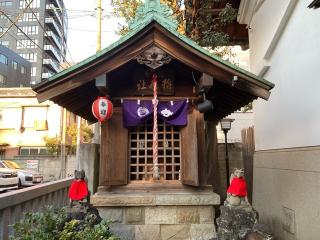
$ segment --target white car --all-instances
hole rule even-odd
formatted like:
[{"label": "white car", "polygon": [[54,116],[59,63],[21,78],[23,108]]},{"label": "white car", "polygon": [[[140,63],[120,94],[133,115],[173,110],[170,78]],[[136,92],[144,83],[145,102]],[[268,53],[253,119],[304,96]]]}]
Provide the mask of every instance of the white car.
[{"label": "white car", "polygon": [[13,169],[17,171],[19,179],[18,184],[19,187],[23,187],[32,186],[43,182],[43,175],[42,175],[36,171],[28,169],[23,169],[16,163],[12,161],[8,160],[2,160],[1,162],[5,167],[9,169]]},{"label": "white car", "polygon": [[17,173],[17,171],[10,169],[6,168],[1,162],[0,164],[0,192],[7,190],[13,189],[17,189],[18,187],[19,179]]}]

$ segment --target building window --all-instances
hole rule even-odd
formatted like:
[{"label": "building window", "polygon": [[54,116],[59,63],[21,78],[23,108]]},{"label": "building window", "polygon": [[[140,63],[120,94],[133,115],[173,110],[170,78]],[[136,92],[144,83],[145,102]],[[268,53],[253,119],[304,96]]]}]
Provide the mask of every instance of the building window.
[{"label": "building window", "polygon": [[4,2],[0,2],[0,7],[3,7],[12,6],[12,1],[2,1]]},{"label": "building window", "polygon": [[23,32],[27,35],[37,35],[38,33],[38,26],[22,26],[24,27],[20,27],[20,29],[18,29],[17,35],[24,35]]},{"label": "building window", "polygon": [[37,68],[36,67],[32,67],[31,70],[31,77],[35,77],[36,76],[36,72]]},{"label": "building window", "polygon": [[21,74],[26,74],[26,67],[22,66],[21,67]]},{"label": "building window", "polygon": [[8,28],[6,27],[0,27],[0,33],[2,33],[6,31],[7,31]]},{"label": "building window", "polygon": [[4,46],[9,46],[9,41],[0,41],[0,44]]},{"label": "building window", "polygon": [[0,19],[4,20],[2,19],[10,21],[8,19],[9,17],[11,20],[11,16],[12,18],[11,14],[5,14],[7,15],[1,14],[0,17]]},{"label": "building window", "polygon": [[7,79],[5,75],[4,77],[4,75],[0,74],[0,87],[2,87],[6,86],[6,79]]},{"label": "building window", "polygon": [[36,13],[32,14],[34,13],[24,13],[22,17],[17,21],[21,22],[30,22],[37,21],[38,18],[39,20],[39,14],[37,11]]},{"label": "building window", "polygon": [[[29,4],[30,0],[29,1],[27,0],[20,0],[19,3],[20,10],[21,9],[27,8],[25,7]],[[33,0],[33,1],[30,6],[30,8],[39,8],[40,6],[40,0]]]},{"label": "building window", "polygon": [[[140,180],[146,180],[144,181],[152,180],[153,172],[153,152],[152,148],[153,136],[153,126],[151,121],[142,126],[136,127],[130,129],[129,138],[130,142],[129,157],[129,175],[131,181]],[[158,160],[161,180],[180,180],[180,160],[181,156],[180,143],[180,129],[177,127],[168,125],[163,122],[159,122],[158,129]]]},{"label": "building window", "polygon": [[8,58],[4,55],[0,53],[0,62],[7,65],[8,63]]},{"label": "building window", "polygon": [[20,127],[21,121],[21,108],[17,108],[10,107],[6,108],[0,109],[0,129],[17,129]]},{"label": "building window", "polygon": [[17,49],[25,49],[25,48],[29,49],[33,48],[37,48],[38,40],[36,39],[32,40],[32,41],[28,39],[29,40],[25,39],[21,39],[23,40],[17,40]]},{"label": "building window", "polygon": [[1,149],[3,150],[0,150],[0,159],[4,160],[5,158],[5,150]]},{"label": "building window", "polygon": [[24,112],[23,127],[30,128],[35,128],[37,123],[38,122],[43,121],[41,122],[47,121],[47,114],[48,108],[46,107],[40,106],[42,107],[24,107]]},{"label": "building window", "polygon": [[20,56],[27,60],[31,62],[36,62],[37,60],[37,53],[24,53],[20,54]]},{"label": "building window", "polygon": [[20,150],[20,155],[25,155],[23,156],[30,155],[49,155],[48,150],[46,147],[21,147]]},{"label": "building window", "polygon": [[17,62],[13,61],[12,62],[12,68],[15,70],[17,70],[18,64]]}]

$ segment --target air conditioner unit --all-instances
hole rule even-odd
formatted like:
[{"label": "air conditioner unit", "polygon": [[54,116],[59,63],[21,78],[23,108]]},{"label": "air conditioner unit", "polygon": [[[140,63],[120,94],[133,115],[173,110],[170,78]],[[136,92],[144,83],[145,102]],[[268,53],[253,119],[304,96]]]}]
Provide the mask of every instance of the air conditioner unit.
[{"label": "air conditioner unit", "polygon": [[47,120],[35,120],[34,123],[34,129],[37,131],[43,131],[48,130],[48,125]]}]

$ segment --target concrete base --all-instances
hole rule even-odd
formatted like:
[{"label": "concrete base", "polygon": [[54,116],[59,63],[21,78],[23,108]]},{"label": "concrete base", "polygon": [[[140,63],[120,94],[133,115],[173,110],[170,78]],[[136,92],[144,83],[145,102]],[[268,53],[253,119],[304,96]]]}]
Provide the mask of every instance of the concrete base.
[{"label": "concrete base", "polygon": [[181,240],[208,240],[216,236],[214,221],[215,212],[213,206],[220,204],[220,197],[216,194],[212,192],[199,192],[195,193],[99,193],[93,196],[91,200],[92,204],[97,207],[102,218],[111,221],[111,230],[123,240]]},{"label": "concrete base", "polygon": [[319,190],[320,182],[320,147],[307,147],[305,148],[297,148],[261,151],[255,153],[254,166],[253,193],[253,205],[258,212],[262,223],[269,225],[275,235],[276,239],[285,240],[303,240],[320,239],[320,212],[319,204],[320,194]]},{"label": "concrete base", "polygon": [[80,143],[79,154],[79,170],[85,170],[86,176],[88,181],[88,187],[91,193],[92,194],[96,192],[97,190],[98,185],[99,167],[99,149],[100,145],[98,144],[86,143],[82,143],[81,145]]}]

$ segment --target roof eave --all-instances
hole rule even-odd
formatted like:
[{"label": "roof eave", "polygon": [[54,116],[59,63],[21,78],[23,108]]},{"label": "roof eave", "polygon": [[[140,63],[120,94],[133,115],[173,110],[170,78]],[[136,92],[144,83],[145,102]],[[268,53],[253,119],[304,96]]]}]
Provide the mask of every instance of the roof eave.
[{"label": "roof eave", "polygon": [[[191,48],[195,50],[198,54],[201,57],[211,61],[214,64],[219,66],[230,73],[238,76],[268,91],[270,91],[274,86],[274,84],[270,82],[238,67],[222,59],[206,50],[190,39],[167,26],[167,25],[159,20],[157,15],[150,15],[153,16],[148,18],[126,35],[108,47],[98,52],[94,55],[71,67],[57,74],[52,77],[47,81],[39,84],[32,88],[38,93],[46,90],[50,86],[56,85],[61,81],[67,80],[74,76],[83,72],[89,67],[93,67],[96,63],[98,59],[104,57],[108,53],[113,52],[111,55],[116,53],[118,49],[119,49],[133,37],[141,32],[145,32],[147,27],[154,23],[160,25],[164,31],[167,31],[180,40],[186,45]],[[261,98],[267,99],[271,93],[265,95]]]}]

